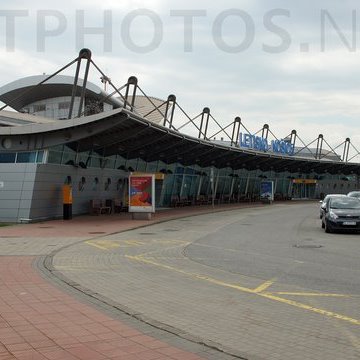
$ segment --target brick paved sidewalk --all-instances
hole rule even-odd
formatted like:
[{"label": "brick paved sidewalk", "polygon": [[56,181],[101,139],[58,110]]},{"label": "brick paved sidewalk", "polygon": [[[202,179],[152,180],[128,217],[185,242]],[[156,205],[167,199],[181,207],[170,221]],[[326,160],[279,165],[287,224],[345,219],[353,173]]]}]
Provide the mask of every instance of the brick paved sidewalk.
[{"label": "brick paved sidewalk", "polygon": [[[82,302],[51,284],[38,274],[33,264],[37,256],[4,256],[0,251],[0,360],[14,359],[27,360],[33,359],[66,360],[82,359],[87,360],[116,359],[137,360],[155,360],[168,359],[191,360],[206,358],[211,359],[229,359],[226,355],[198,346],[196,353],[183,350],[142,332]],[[213,211],[210,207],[197,207],[166,210],[158,212],[151,221],[132,221],[128,213],[117,216],[78,217],[70,221],[55,220],[44,223],[24,224],[0,228],[0,243],[14,241],[18,238],[34,239],[34,250],[36,250],[36,238],[56,238],[60,242],[68,236],[76,239],[96,237],[100,233],[104,235],[185,216],[200,214]],[[217,206],[216,211],[239,208],[250,205]]]},{"label": "brick paved sidewalk", "polygon": [[0,265],[0,359],[69,360],[81,359],[85,360],[118,359],[134,360],[139,359],[172,359],[195,360],[201,358],[195,354],[181,350],[140,332],[114,319],[87,305],[82,303],[48,283],[40,276],[36,272],[32,265],[34,257],[1,257]]}]

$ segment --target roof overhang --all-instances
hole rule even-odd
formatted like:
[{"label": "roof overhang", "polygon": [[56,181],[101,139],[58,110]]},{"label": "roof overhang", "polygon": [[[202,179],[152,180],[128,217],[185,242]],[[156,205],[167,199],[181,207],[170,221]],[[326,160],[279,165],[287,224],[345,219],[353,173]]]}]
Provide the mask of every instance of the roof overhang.
[{"label": "roof overhang", "polygon": [[202,167],[213,166],[219,168],[224,168],[256,170],[297,173],[338,174],[360,174],[360,164],[331,161],[297,158],[293,156],[283,156],[226,146],[188,136],[149,121],[123,108],[76,119],[58,121],[46,124],[34,124],[22,126],[0,128],[0,151],[23,151],[38,150],[65,143],[76,151],[87,151],[92,150],[107,157],[116,154],[128,159],[140,158],[148,162],[160,160],[166,163],[180,163],[184,165],[198,165]]}]

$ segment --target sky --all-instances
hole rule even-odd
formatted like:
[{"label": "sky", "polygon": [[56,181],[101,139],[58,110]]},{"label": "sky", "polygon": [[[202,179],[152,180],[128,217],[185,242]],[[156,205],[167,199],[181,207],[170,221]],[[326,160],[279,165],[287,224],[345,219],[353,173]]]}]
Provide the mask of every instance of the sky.
[{"label": "sky", "polygon": [[[77,57],[79,50],[84,47],[91,49],[94,61],[111,79],[116,86],[124,85],[130,76],[136,76],[142,89],[148,94],[165,100],[169,94],[175,94],[180,105],[193,119],[205,107],[210,108],[211,114],[224,128],[239,115],[249,132],[255,133],[266,123],[278,138],[286,137],[294,128],[306,145],[322,133],[327,142],[334,148],[350,137],[355,148],[360,149],[360,109],[358,105],[360,74],[360,5],[358,1],[348,0],[287,1],[279,0],[224,0],[220,2],[179,0],[121,0],[80,0],[56,2],[33,0],[26,5],[24,1],[4,0],[0,7],[0,73],[1,85],[22,77],[45,73],[49,75]],[[90,80],[102,87],[99,73],[92,69]],[[179,113],[175,113],[175,125],[179,126],[185,121]],[[208,135],[217,133],[218,128],[212,122]],[[189,126],[183,131],[195,135],[194,129]],[[66,74],[73,75],[76,68],[71,68]]]}]

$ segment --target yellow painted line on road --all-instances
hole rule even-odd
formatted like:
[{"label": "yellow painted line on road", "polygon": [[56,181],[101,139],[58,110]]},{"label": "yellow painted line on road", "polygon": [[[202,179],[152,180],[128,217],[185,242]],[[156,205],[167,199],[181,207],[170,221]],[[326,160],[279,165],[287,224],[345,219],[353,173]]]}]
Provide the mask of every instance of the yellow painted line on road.
[{"label": "yellow painted line on road", "polygon": [[113,248],[117,248],[121,246],[117,243],[113,241],[105,240],[87,240],[89,241],[85,241],[84,240],[85,244],[93,246],[101,250],[106,250],[106,251]]},{"label": "yellow painted line on road", "polygon": [[124,243],[131,246],[141,246],[145,245],[145,243],[137,240],[125,240]]},{"label": "yellow painted line on road", "polygon": [[258,295],[269,299],[299,308],[313,312],[323,315],[327,317],[333,318],[349,322],[356,325],[360,325],[360,320],[359,320],[346,316],[319,308],[312,307],[312,306],[301,303],[291,300],[286,299],[267,293],[259,293]]},{"label": "yellow painted line on road", "polygon": [[169,265],[162,264],[150,259],[142,257],[143,256],[135,256],[125,255],[126,258],[160,267],[173,271],[180,273],[184,275],[192,277],[197,279],[204,280],[211,283],[231,288],[245,292],[249,293],[253,293],[255,292],[251,289],[243,287],[233,284],[226,283],[216,279],[211,278],[207,276],[195,273],[191,273],[180,269],[178,269]]},{"label": "yellow painted line on road", "polygon": [[91,241],[85,241],[84,243],[88,244],[89,245],[97,248],[103,250],[107,251],[108,249],[107,247],[99,245],[98,243]]},{"label": "yellow painted line on road", "polygon": [[316,293],[298,292],[270,292],[267,294],[283,295],[295,296],[312,297],[342,297],[347,298],[351,297],[350,295],[340,294],[322,293]]},{"label": "yellow painted line on road", "polygon": [[233,284],[228,283],[203,275],[195,273],[188,272],[171,266],[159,263],[154,260],[141,256],[132,256],[126,255],[125,257],[129,259],[141,262],[159,267],[173,271],[197,279],[203,280],[213,284],[230,288],[241,291],[247,293],[253,294],[271,300],[285,304],[301,309],[319,314],[327,317],[336,319],[348,322],[355,325],[360,325],[360,320],[355,319],[347,316],[323,309],[310,306],[296,301],[285,299],[281,297],[268,293],[259,291],[260,287],[267,288],[271,285],[270,281],[266,282],[258,287],[254,289],[252,289]]},{"label": "yellow painted line on road", "polygon": [[259,286],[256,289],[252,290],[256,293],[260,293],[269,288],[275,281],[275,279],[271,280],[265,282]]}]

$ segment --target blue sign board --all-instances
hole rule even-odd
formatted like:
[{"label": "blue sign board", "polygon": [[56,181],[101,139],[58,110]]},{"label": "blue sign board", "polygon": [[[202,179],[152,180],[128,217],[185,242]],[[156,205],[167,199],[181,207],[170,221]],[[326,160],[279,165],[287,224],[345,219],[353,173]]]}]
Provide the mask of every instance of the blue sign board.
[{"label": "blue sign board", "polygon": [[245,133],[245,134],[240,133],[239,142],[240,147],[247,148],[259,151],[278,153],[276,154],[293,155],[294,153],[294,145],[287,141],[283,140],[271,140],[271,143],[269,144],[267,139],[262,137]]},{"label": "blue sign board", "polygon": [[262,181],[260,185],[260,199],[262,200],[266,200],[273,201],[274,199],[274,190],[273,181]]}]

